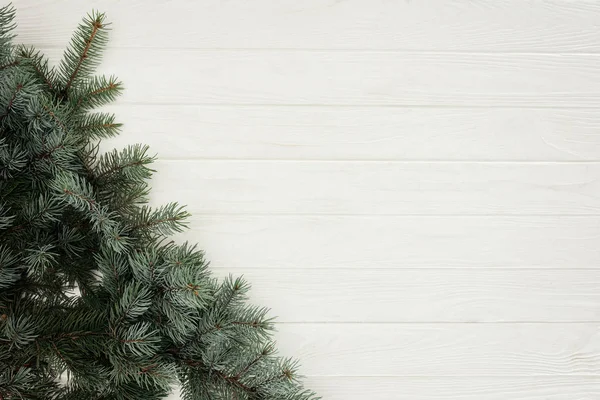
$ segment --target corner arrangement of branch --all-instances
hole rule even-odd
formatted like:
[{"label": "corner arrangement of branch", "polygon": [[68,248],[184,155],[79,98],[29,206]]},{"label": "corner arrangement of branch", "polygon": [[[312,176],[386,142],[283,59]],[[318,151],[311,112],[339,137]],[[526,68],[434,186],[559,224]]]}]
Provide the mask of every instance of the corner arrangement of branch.
[{"label": "corner arrangement of branch", "polygon": [[203,252],[188,243],[178,244],[168,238],[186,227],[187,211],[175,202],[154,209],[147,204],[153,159],[146,146],[136,145],[99,155],[98,141],[118,134],[121,128],[112,115],[93,110],[114,100],[122,92],[122,84],[114,77],[93,76],[107,42],[108,27],[104,14],[93,12],[79,25],[58,67],[53,69],[44,55],[32,48],[13,45],[14,9],[7,7],[0,9],[0,400],[29,399],[161,399],[169,394],[173,385],[180,385],[183,399],[267,399],[314,400],[316,395],[300,385],[296,361],[277,357],[272,340],[273,323],[265,309],[247,303],[248,283],[231,277],[220,282],[211,276]]}]

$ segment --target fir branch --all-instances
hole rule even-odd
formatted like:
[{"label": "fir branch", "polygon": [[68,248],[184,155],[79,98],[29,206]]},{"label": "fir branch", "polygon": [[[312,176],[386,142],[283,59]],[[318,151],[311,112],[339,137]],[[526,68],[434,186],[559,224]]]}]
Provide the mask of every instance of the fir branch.
[{"label": "fir branch", "polygon": [[71,100],[73,111],[86,110],[99,107],[114,101],[122,92],[122,83],[118,81],[116,77],[110,76],[108,79],[103,76],[90,78],[71,93]]},{"label": "fir branch", "polygon": [[73,191],[66,188],[64,188],[62,192],[76,200],[74,201],[80,201],[88,205],[90,211],[95,209],[96,203],[94,199]]},{"label": "fir branch", "polygon": [[23,88],[24,85],[21,83],[17,83],[17,84],[7,105],[5,111],[0,117],[0,122],[2,122],[9,114],[14,104],[19,93]]},{"label": "fir branch", "polygon": [[6,289],[12,286],[21,276],[21,272],[22,268],[19,264],[20,260],[17,256],[8,246],[0,244],[0,289]]},{"label": "fir branch", "polygon": [[228,376],[217,370],[214,370],[215,374],[230,384],[234,386],[243,390],[249,394],[249,393],[253,393],[257,390],[256,389],[252,387],[250,387],[242,383],[238,377],[234,376]]},{"label": "fir branch", "polygon": [[266,357],[272,354],[274,350],[274,346],[272,343],[268,343],[263,349],[258,356],[251,361],[246,367],[236,374],[236,378],[238,379],[240,378],[249,371],[252,367],[258,363]]},{"label": "fir branch", "polygon": [[54,111],[50,109],[47,105],[43,105],[43,108],[45,111],[51,118],[63,131],[67,132],[67,129],[65,123],[58,117]]},{"label": "fir branch", "polygon": [[39,81],[43,84],[50,90],[54,90],[54,81],[56,78],[55,70],[49,66],[49,61],[43,54],[32,47],[23,46],[19,46],[17,50],[17,59],[15,63],[25,62],[34,72]]},{"label": "fir branch", "polygon": [[124,321],[134,321],[145,313],[150,307],[152,303],[151,300],[152,293],[148,288],[138,284],[132,283],[125,287],[121,298],[116,302],[114,307],[111,311],[111,318],[113,321],[113,326],[117,327]]},{"label": "fir branch", "polygon": [[131,180],[142,181],[150,177],[152,170],[146,166],[150,164],[155,160],[155,156],[148,156],[147,154],[149,147],[145,145],[137,144],[129,147],[120,152],[116,150],[107,153],[100,157],[95,168],[95,173],[94,180],[97,182],[105,182],[117,175],[123,174],[123,177]]},{"label": "fir branch", "polygon": [[119,132],[123,124],[115,123],[114,115],[102,113],[86,114],[76,126],[76,129],[89,140],[100,139],[116,136]]},{"label": "fir branch", "polygon": [[80,74],[87,75],[89,71],[86,64],[89,63],[92,68],[99,60],[92,60],[97,54],[96,50],[103,46],[106,40],[102,35],[102,31],[107,27],[104,23],[104,14],[92,12],[84,22],[79,26],[76,34],[73,38],[70,47],[65,53],[65,57],[61,63],[61,72],[66,79],[64,87],[65,92],[69,91],[71,87],[76,81]]},{"label": "fir branch", "polygon": [[15,60],[8,63],[1,65],[0,66],[0,70],[4,70],[11,67],[17,66],[21,63],[20,62],[19,60]]},{"label": "fir branch", "polygon": [[[93,12],[78,28],[56,73],[41,53],[23,47],[15,53],[10,42],[12,17],[0,8],[0,120],[3,135],[0,141],[0,171],[7,171],[0,180],[0,364],[10,366],[9,375],[0,367],[0,392],[3,397],[76,400],[81,399],[105,399],[158,400],[167,394],[171,383],[180,378],[184,398],[313,400],[314,396],[298,383],[294,364],[276,356],[271,340],[272,319],[267,316],[267,309],[247,304],[249,285],[242,279],[229,277],[222,283],[209,275],[203,252],[188,244],[178,245],[168,237],[182,230],[188,213],[175,202],[154,209],[147,206],[153,156],[149,156],[147,146],[137,145],[98,156],[97,139],[115,135],[119,129],[112,115],[87,112],[116,98],[122,86],[115,78],[91,77],[107,38],[103,14]],[[70,375],[63,389],[55,381],[64,369]],[[77,288],[77,298],[69,298]]]},{"label": "fir branch", "polygon": [[0,203],[0,230],[3,230],[11,226],[11,225],[15,219],[15,215],[9,214],[10,208]]},{"label": "fir branch", "polygon": [[183,206],[181,206],[176,203],[170,203],[153,210],[153,209],[147,206],[142,206],[136,214],[132,216],[128,226],[132,230],[146,236],[158,235],[167,236],[180,232],[188,225],[185,222],[189,215]]},{"label": "fir branch", "polygon": [[12,57],[12,48],[11,41],[14,37],[13,31],[17,24],[14,22],[15,16],[15,8],[10,4],[0,8],[0,61],[4,62]]}]

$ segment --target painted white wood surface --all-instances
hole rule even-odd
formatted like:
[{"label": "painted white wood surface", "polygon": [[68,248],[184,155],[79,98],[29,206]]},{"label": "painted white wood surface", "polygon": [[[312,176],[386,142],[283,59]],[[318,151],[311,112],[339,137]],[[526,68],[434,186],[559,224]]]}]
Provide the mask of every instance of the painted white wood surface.
[{"label": "painted white wood surface", "polygon": [[[388,52],[372,51],[280,50],[267,51],[240,49],[232,50],[161,49],[110,49],[105,56],[106,66],[100,69],[105,74],[115,73],[115,68],[122,64],[129,66],[118,74],[127,84],[127,90],[118,102],[128,104],[191,104],[248,105],[349,106],[358,105],[381,106],[510,107],[600,107],[600,81],[597,76],[600,54],[537,54]],[[62,53],[61,49],[43,49],[55,59]],[[140,80],[140,70],[145,78]],[[169,77],[177,77],[176,83]]]},{"label": "painted white wood surface", "polygon": [[314,269],[325,268],[388,268],[392,269],[413,268],[467,268],[482,269],[557,268],[566,269],[581,268],[596,269],[600,264],[600,216],[566,216],[510,216],[421,216],[417,217],[395,216],[374,216],[222,215],[198,215],[189,222],[193,228],[182,235],[185,240],[202,243],[215,267],[244,269],[259,268]]},{"label": "painted white wood surface", "polygon": [[594,400],[600,397],[600,383],[596,380],[556,377],[549,378],[545,377],[516,377],[499,380],[494,378],[480,377],[425,377],[421,378],[409,377],[386,378],[376,377],[371,378],[339,377],[309,377],[306,382],[320,392],[324,398],[332,400],[362,399],[377,400],[387,400],[391,399],[402,400],[495,400]]},{"label": "painted white wood surface", "polygon": [[600,270],[560,270],[512,269],[491,271],[482,269],[376,269],[370,268],[348,269],[286,269],[226,268],[218,270],[219,274],[244,275],[254,286],[253,297],[259,304],[268,304],[271,299],[278,299],[271,304],[274,315],[279,315],[282,322],[441,322],[532,322],[562,321],[569,322],[594,321],[600,319],[600,290]]},{"label": "painted white wood surface", "polygon": [[[229,106],[174,105],[123,105],[106,107],[126,123],[125,134],[104,143],[106,148],[121,148],[130,143],[132,138],[142,138],[161,159],[179,159],[326,160],[479,161],[600,161],[600,137],[597,133],[600,122],[600,113],[595,109],[501,108],[432,108],[360,107],[237,106],[233,111]],[[165,135],[177,135],[177,139],[165,146]]]},{"label": "painted white wood surface", "polygon": [[600,379],[600,331],[596,323],[586,324],[529,323],[515,324],[450,323],[402,324],[387,323],[379,324],[362,324],[344,323],[306,324],[282,324],[279,328],[281,335],[279,342],[285,354],[298,354],[303,360],[303,365],[315,375],[326,376],[414,376],[492,376],[500,378],[508,376],[587,376],[596,380]]},{"label": "painted white wood surface", "polygon": [[600,395],[600,383],[586,378],[562,377],[514,377],[503,379],[498,379],[494,377],[396,377],[392,378],[384,377],[306,377],[307,384],[319,392],[324,399],[337,400],[357,399],[384,400],[394,399],[399,400],[549,400],[596,400]]},{"label": "painted white wood surface", "polygon": [[600,34],[597,23],[600,13],[600,5],[593,0],[556,0],[550,1],[484,0],[478,1],[452,0],[402,1],[374,0],[350,0],[345,1],[323,0],[305,0],[301,2],[293,0],[255,0],[251,2],[243,0],[180,0],[176,1],[110,0],[17,0],[22,22],[19,32],[24,40],[44,46],[62,46],[71,32],[75,20],[94,6],[112,15],[114,33],[113,46],[133,48],[254,48],[258,49],[289,48],[404,50],[461,51],[550,52],[598,52],[600,48]]},{"label": "painted white wood surface", "polygon": [[153,180],[155,202],[164,203],[173,198],[172,188],[177,186],[177,199],[188,206],[191,212],[207,214],[253,214],[432,215],[571,215],[600,213],[600,163],[513,163],[411,162],[283,161],[182,160],[156,163],[157,172]]},{"label": "painted white wood surface", "polygon": [[157,154],[154,203],[177,200],[190,205],[192,229],[179,237],[201,243],[218,276],[244,273],[253,283],[253,301],[271,306],[281,322],[277,336],[282,354],[300,356],[308,384],[331,400],[594,400],[600,397],[600,3],[593,0],[438,0],[416,1],[356,0],[255,1],[231,0],[130,0],[16,0],[19,40],[44,48],[55,62],[81,16],[93,8],[107,12],[113,24],[112,41],[101,70],[119,75],[128,91],[110,108],[125,125],[122,137],[103,144],[104,148],[138,142],[149,143]]}]

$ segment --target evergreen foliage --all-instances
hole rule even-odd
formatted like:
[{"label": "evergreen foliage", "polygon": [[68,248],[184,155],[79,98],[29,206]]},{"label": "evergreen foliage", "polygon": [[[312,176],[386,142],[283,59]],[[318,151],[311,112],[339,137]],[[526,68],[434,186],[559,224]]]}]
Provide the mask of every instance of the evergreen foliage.
[{"label": "evergreen foliage", "polygon": [[188,243],[176,244],[167,237],[184,229],[188,213],[176,203],[152,209],[147,204],[153,156],[148,155],[148,148],[140,144],[98,155],[98,140],[116,135],[120,128],[111,115],[92,110],[114,100],[123,87],[115,77],[97,77],[93,75],[107,41],[108,25],[103,14],[93,12],[80,24],[57,69],[51,68],[46,58],[34,49],[11,44],[14,12],[10,6],[0,9],[0,399],[113,400],[165,398],[174,384],[181,384],[183,399],[267,399],[312,400],[316,397],[298,382],[296,362],[276,356],[271,337],[273,326],[266,309],[247,304],[248,283],[237,277],[218,281],[209,274],[203,252]]}]

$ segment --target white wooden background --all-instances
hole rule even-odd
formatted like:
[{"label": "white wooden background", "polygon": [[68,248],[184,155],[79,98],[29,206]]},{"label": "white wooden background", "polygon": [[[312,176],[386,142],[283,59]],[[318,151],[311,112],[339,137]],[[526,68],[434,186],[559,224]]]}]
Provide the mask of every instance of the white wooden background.
[{"label": "white wooden background", "polygon": [[159,154],[154,189],[154,201],[181,200],[195,216],[188,237],[205,248],[217,274],[244,274],[254,283],[253,300],[272,307],[280,322],[277,337],[282,354],[299,356],[308,385],[330,400],[544,400],[600,399],[600,2],[593,0],[397,0],[127,0],[17,0],[19,41],[39,46],[57,61],[79,19],[92,7],[107,12],[114,28],[103,71],[116,73],[126,84],[126,94],[111,108],[125,125],[124,134],[110,145],[146,142]]}]

